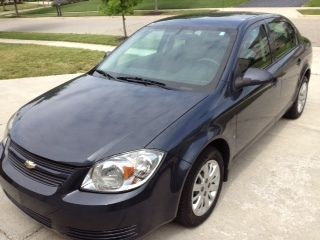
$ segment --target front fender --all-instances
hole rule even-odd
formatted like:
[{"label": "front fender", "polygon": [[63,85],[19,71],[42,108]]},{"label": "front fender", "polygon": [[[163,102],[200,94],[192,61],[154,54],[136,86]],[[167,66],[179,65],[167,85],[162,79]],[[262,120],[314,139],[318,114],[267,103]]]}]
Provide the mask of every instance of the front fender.
[{"label": "front fender", "polygon": [[167,129],[159,136],[146,146],[150,148],[160,149],[165,151],[184,160],[192,166],[198,158],[202,151],[213,142],[219,139],[227,143],[229,151],[227,161],[228,165],[224,169],[228,169],[232,158],[234,154],[235,139],[234,138],[236,127],[236,119],[234,110],[232,110],[232,106],[226,106],[225,103],[229,104],[230,101],[225,101],[225,98],[216,99],[212,98],[209,98],[196,108],[186,114]]},{"label": "front fender", "polygon": [[172,192],[176,193],[176,200],[171,202],[178,212],[180,198],[184,188],[185,182],[194,164],[203,150],[215,141],[218,140],[222,140],[227,143],[230,150],[228,165],[224,167],[227,171],[234,153],[235,141],[234,137],[236,128],[236,116],[235,111],[232,106],[232,99],[226,100],[224,94],[219,94],[219,96],[210,96],[199,104],[194,108],[186,113],[180,118],[165,130],[145,147],[148,148],[160,149],[167,152],[169,155],[174,156],[175,160],[171,161],[171,179],[170,183]]}]

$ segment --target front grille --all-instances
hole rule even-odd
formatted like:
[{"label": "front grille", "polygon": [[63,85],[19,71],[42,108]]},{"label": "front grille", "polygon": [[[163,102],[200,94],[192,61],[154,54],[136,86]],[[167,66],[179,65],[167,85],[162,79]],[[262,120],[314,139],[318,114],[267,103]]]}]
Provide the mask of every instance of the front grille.
[{"label": "front grille", "polygon": [[[9,144],[8,153],[8,159],[12,166],[19,171],[19,172],[32,179],[46,185],[56,187],[63,184],[68,177],[74,172],[75,168],[67,165],[54,162],[48,159],[43,158],[29,152],[18,145],[11,140]],[[25,162],[28,160],[33,162],[37,165],[35,169],[30,170],[25,166]]]},{"label": "front grille", "polygon": [[102,231],[95,231],[83,230],[72,228],[68,228],[67,232],[65,232],[66,235],[70,237],[75,239],[88,240],[96,239],[103,240],[133,240],[137,238],[137,229],[136,225],[128,227],[119,229],[118,229]]},{"label": "front grille", "polygon": [[5,191],[6,196],[20,209],[28,215],[37,221],[46,226],[51,228],[51,221],[50,219],[39,214],[35,212],[30,209],[25,207],[20,204],[15,200],[8,194]]}]

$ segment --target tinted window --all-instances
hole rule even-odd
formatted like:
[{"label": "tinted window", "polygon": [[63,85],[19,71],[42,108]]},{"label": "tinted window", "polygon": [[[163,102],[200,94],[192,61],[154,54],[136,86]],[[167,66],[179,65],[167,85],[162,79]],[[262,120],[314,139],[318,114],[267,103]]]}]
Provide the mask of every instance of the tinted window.
[{"label": "tinted window", "polygon": [[260,26],[249,30],[245,36],[241,48],[239,58],[239,62],[240,72],[243,73],[249,68],[251,67],[263,69],[270,65],[272,61],[271,56],[267,35],[265,30],[263,26]]},{"label": "tinted window", "polygon": [[199,26],[195,27],[166,26],[160,27],[147,27],[141,30],[129,39],[110,55],[98,68],[105,71],[111,72],[116,76],[124,75],[137,76],[149,79],[154,79],[164,83],[171,87],[190,89],[197,88],[203,88],[210,84],[215,84],[219,78],[219,74],[223,71],[232,46],[235,38],[236,32],[230,29],[223,29],[211,27],[203,27]]},{"label": "tinted window", "polygon": [[268,24],[270,31],[269,37],[270,41],[271,48],[275,59],[277,60],[297,46],[297,39],[295,31],[293,27],[287,22],[281,21],[277,21],[279,22],[272,22]]}]

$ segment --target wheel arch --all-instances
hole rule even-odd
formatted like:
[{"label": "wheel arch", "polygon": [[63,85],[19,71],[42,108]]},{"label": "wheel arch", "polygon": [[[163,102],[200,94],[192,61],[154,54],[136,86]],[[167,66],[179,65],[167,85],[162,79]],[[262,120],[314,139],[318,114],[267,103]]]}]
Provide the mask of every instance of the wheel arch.
[{"label": "wheel arch", "polygon": [[223,158],[224,164],[224,181],[227,181],[228,177],[228,173],[230,158],[230,147],[228,143],[225,139],[221,138],[217,138],[210,143],[208,145],[203,151],[208,147],[208,146],[217,148],[221,154]]},{"label": "wheel arch", "polygon": [[[201,148],[198,144],[198,149],[199,149],[196,153],[192,151],[193,152],[192,156],[186,156],[188,160],[187,160],[191,165],[190,170],[189,168],[189,172],[199,157],[207,148],[211,147],[215,147],[221,154],[223,158],[224,166],[224,181],[227,181],[228,177],[228,173],[229,165],[231,157],[231,150],[230,145],[226,139],[222,136],[216,136],[216,137],[210,140],[211,141],[202,142],[202,146]],[[188,172],[187,176],[190,173]]]},{"label": "wheel arch", "polygon": [[311,76],[311,69],[308,67],[304,73],[303,76],[306,76],[308,80],[309,83]]},{"label": "wheel arch", "polygon": [[194,166],[197,160],[201,154],[209,148],[212,147],[216,148],[221,154],[223,159],[224,164],[223,175],[224,173],[223,181],[227,181],[228,179],[228,174],[229,164],[232,157],[231,148],[230,149],[231,146],[226,139],[222,136],[218,136],[213,139],[212,140],[207,142],[207,144],[203,144],[203,146],[193,157],[192,162],[188,161],[181,161],[184,162],[188,162],[188,170],[186,171],[186,175],[184,175],[184,179],[183,179],[181,191],[179,195],[177,208],[176,212],[176,216],[177,216],[178,210],[180,207],[181,201],[181,197],[185,188],[185,186],[186,182],[191,170]]},{"label": "wheel arch", "polygon": [[300,73],[299,85],[299,87],[302,82],[304,77],[306,76],[308,79],[309,82],[311,75],[311,69],[309,64],[305,64]]},{"label": "wheel arch", "polygon": [[311,69],[309,65],[307,64],[306,64],[301,71],[300,76],[298,83],[297,88],[294,95],[294,100],[297,97],[299,90],[303,82],[305,76],[306,76],[308,80],[306,81],[308,82],[310,81],[311,75]]}]

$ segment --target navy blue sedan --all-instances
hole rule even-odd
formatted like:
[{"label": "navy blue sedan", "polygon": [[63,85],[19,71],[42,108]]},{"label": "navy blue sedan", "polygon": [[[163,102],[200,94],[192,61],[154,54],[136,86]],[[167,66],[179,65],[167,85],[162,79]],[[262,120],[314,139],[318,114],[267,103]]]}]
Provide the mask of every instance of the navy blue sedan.
[{"label": "navy blue sedan", "polygon": [[236,157],[283,116],[292,119],[300,118],[306,103],[311,70],[312,50],[310,41],[302,36],[294,25],[287,19],[279,15],[246,13],[237,12],[173,17],[152,23],[138,31],[89,72],[47,92],[25,105],[12,116],[8,123],[4,138],[0,146],[0,182],[5,193],[12,202],[24,212],[43,224],[75,239],[126,240],[139,238],[161,225],[174,220],[187,227],[194,227],[204,222],[211,214],[218,200],[222,185],[228,178],[229,166]]}]

